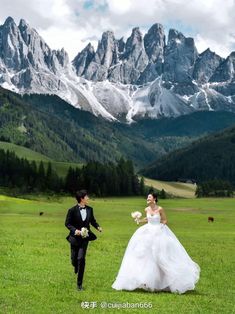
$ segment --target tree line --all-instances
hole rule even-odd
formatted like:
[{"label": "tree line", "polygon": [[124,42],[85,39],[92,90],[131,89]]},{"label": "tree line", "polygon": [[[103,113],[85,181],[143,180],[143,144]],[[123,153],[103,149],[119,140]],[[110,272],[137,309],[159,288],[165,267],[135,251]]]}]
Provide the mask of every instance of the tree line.
[{"label": "tree line", "polygon": [[231,183],[227,181],[216,179],[214,180],[210,180],[203,182],[197,185],[197,188],[195,193],[196,197],[232,197],[233,195],[233,187]]},{"label": "tree line", "polygon": [[89,193],[98,196],[115,196],[144,195],[146,191],[143,178],[139,178],[137,174],[135,173],[132,161],[122,158],[116,163],[111,162],[104,164],[94,161],[89,162],[81,168],[74,168],[70,167],[65,178],[60,178],[53,169],[52,165],[49,161],[47,165],[41,161],[38,165],[35,161],[30,161],[24,158],[19,158],[14,152],[6,151],[0,149],[0,186],[11,188],[17,188],[19,192],[23,193],[30,192],[44,192],[67,193],[74,194],[74,192],[80,189],[87,189]]}]

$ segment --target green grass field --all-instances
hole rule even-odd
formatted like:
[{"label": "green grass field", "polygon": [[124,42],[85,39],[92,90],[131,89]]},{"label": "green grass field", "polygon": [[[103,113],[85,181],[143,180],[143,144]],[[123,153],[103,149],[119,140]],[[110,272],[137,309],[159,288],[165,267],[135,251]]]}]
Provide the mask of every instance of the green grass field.
[{"label": "green grass field", "polygon": [[[142,210],[145,206],[145,199],[137,197],[129,198],[118,198],[96,199],[91,201],[97,221],[103,228],[103,234],[96,232],[98,240],[89,244],[86,262],[86,269],[84,279],[84,291],[80,292],[76,291],[76,277],[70,264],[70,257],[69,246],[65,239],[68,232],[64,225],[65,216],[68,208],[76,202],[71,198],[51,199],[43,198],[28,200],[0,196],[0,266],[1,281],[0,306],[0,313],[54,313],[121,313],[125,312],[132,313],[226,313],[230,314],[235,312],[234,301],[234,277],[235,199],[180,199],[162,200],[159,204],[165,208],[169,221],[168,225],[177,236],[190,255],[201,266],[201,277],[195,290],[182,295],[167,293],[153,293],[141,291],[121,292],[113,290],[111,286],[116,276],[128,241],[137,227],[130,216],[130,212],[134,210]],[[145,302],[151,302],[153,309],[104,309],[100,308],[100,302],[132,303]],[[81,309],[81,302],[93,302],[97,302],[97,308]],[[208,223],[206,218],[210,215],[215,218],[215,223]],[[44,216],[39,216],[39,211],[44,211]]]}]

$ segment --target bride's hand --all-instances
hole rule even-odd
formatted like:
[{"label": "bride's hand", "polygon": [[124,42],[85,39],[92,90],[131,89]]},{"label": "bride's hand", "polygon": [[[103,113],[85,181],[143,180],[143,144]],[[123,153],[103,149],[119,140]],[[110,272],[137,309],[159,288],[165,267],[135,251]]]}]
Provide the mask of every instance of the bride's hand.
[{"label": "bride's hand", "polygon": [[[147,222],[147,218],[146,217],[142,219],[138,219],[137,222],[138,220],[137,224],[142,223],[143,223]],[[135,221],[136,221],[136,220],[135,219]]]}]

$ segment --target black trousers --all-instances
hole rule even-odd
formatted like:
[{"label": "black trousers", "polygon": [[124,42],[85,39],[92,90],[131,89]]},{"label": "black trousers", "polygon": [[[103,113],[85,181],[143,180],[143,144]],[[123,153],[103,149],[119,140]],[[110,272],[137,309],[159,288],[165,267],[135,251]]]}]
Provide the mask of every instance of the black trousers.
[{"label": "black trousers", "polygon": [[82,240],[81,245],[77,246],[76,247],[71,245],[71,262],[74,267],[78,270],[77,285],[82,285],[83,278],[85,266],[85,258],[88,245],[89,242],[87,241],[83,241]]}]

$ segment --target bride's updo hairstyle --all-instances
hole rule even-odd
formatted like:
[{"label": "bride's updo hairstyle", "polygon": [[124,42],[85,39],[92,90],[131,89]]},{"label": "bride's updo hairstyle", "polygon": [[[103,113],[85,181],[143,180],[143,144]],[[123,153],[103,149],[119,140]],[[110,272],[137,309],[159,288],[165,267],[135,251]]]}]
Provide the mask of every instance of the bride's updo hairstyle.
[{"label": "bride's updo hairstyle", "polygon": [[151,195],[152,195],[155,200],[156,204],[158,201],[157,193],[153,192],[148,193]]}]

